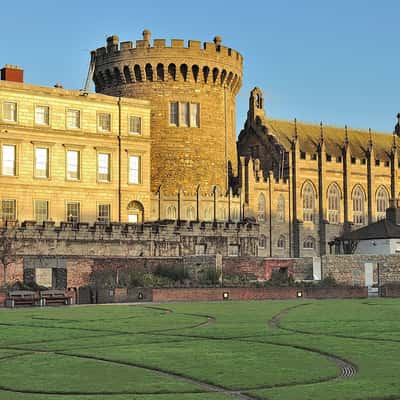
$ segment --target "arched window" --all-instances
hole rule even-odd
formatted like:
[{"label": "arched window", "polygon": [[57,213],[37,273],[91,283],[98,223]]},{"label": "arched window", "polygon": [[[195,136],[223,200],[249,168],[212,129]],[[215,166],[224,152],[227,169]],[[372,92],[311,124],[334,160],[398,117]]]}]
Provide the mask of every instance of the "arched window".
[{"label": "arched window", "polygon": [[170,205],[167,209],[167,219],[174,220],[177,218],[177,214],[176,207],[172,205]]},{"label": "arched window", "polygon": [[259,197],[258,198],[258,221],[260,222],[264,222],[266,219],[266,201],[265,197],[263,193],[260,193]]},{"label": "arched window", "polygon": [[180,67],[180,71],[184,82],[185,81],[186,83],[188,71],[188,66],[186,64],[182,64]]},{"label": "arched window", "polygon": [[124,69],[123,69],[126,82],[128,83],[132,83],[132,79],[130,71],[129,66],[124,66]]},{"label": "arched window", "polygon": [[127,208],[128,214],[128,222],[131,223],[141,223],[143,222],[143,218],[144,210],[143,206],[140,202],[136,201],[132,201],[128,204]]},{"label": "arched window", "polygon": [[207,83],[210,70],[208,66],[204,66],[203,69],[203,77],[204,83]]},{"label": "arched window", "polygon": [[160,81],[164,81],[164,65],[160,63],[157,66],[157,80]]},{"label": "arched window", "polygon": [[219,72],[218,68],[214,68],[212,72],[213,78],[213,83],[215,83],[218,77]]},{"label": "arched window", "polygon": [[277,244],[277,248],[284,249],[285,247],[286,242],[285,237],[286,236],[282,235],[278,238]]},{"label": "arched window", "polygon": [[387,191],[384,187],[380,187],[378,191],[376,196],[377,208],[377,220],[385,219],[386,217],[386,210],[389,206],[389,195]]},{"label": "arched window", "polygon": [[226,220],[227,218],[227,211],[225,207],[220,207],[218,211],[219,211],[218,219],[222,221]]},{"label": "arched window", "polygon": [[338,224],[340,221],[340,192],[338,187],[336,184],[332,184],[329,188],[328,193],[328,219],[329,223],[334,224]]},{"label": "arched window", "polygon": [[313,222],[314,220],[315,208],[315,194],[314,189],[311,183],[306,183],[303,188],[303,220],[307,222]]},{"label": "arched window", "polygon": [[363,190],[360,186],[356,186],[356,187],[353,192],[353,220],[354,224],[360,225],[364,224],[364,215],[365,195]]},{"label": "arched window", "polygon": [[213,212],[212,207],[206,207],[204,210],[204,220],[209,221],[211,221],[213,218]]},{"label": "arched window", "polygon": [[196,219],[195,214],[195,208],[192,206],[191,206],[187,208],[186,216],[188,221],[191,221]]},{"label": "arched window", "polygon": [[142,81],[141,69],[139,65],[136,64],[134,67],[134,70],[135,80],[140,82],[141,81]]},{"label": "arched window", "polygon": [[285,199],[283,195],[281,195],[278,197],[277,206],[277,221],[280,222],[284,222],[285,220]]},{"label": "arched window", "polygon": [[199,70],[199,66],[197,65],[193,65],[192,68],[192,73],[194,81],[197,82],[198,80]]},{"label": "arched window", "polygon": [[306,249],[315,249],[315,241],[313,237],[310,236],[306,238],[303,243],[303,248]]},{"label": "arched window", "polygon": [[234,207],[236,208],[233,208],[231,212],[232,212],[232,220],[234,221],[238,221],[239,219],[239,212],[238,208]]},{"label": "arched window", "polygon": [[171,80],[175,81],[176,79],[176,68],[175,64],[169,64],[168,68],[168,72],[169,80]]},{"label": "arched window", "polygon": [[259,241],[259,248],[264,249],[266,248],[266,242],[267,240],[265,235],[261,235]]},{"label": "arched window", "polygon": [[152,65],[148,63],[148,65],[147,63],[145,67],[146,79],[148,81],[153,81],[153,70]]}]

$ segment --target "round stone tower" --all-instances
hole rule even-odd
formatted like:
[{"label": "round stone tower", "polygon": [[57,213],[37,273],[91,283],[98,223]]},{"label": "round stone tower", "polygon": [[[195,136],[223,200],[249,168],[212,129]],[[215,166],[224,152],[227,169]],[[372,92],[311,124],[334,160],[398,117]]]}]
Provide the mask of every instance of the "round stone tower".
[{"label": "round stone tower", "polygon": [[152,139],[151,160],[151,191],[156,191],[160,185],[164,193],[175,193],[179,189],[193,193],[198,184],[203,191],[211,191],[214,185],[218,185],[222,192],[226,191],[229,185],[229,174],[237,174],[237,160],[235,118],[235,98],[241,86],[243,57],[237,51],[221,45],[221,37],[215,37],[213,42],[202,44],[198,41],[189,40],[186,46],[183,40],[173,39],[168,47],[165,39],[156,39],[151,43],[151,33],[147,30],[143,30],[143,40],[137,40],[135,46],[131,41],[119,43],[119,39],[116,35],[107,38],[106,47],[96,49],[94,79],[96,92],[114,96],[120,96],[151,100],[151,135]]}]

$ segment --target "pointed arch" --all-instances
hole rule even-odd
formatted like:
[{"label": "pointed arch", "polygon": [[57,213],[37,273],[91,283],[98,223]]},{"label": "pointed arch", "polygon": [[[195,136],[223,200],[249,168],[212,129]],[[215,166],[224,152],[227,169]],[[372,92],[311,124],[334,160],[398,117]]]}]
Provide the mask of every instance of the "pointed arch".
[{"label": "pointed arch", "polygon": [[341,195],[341,191],[337,183],[334,182],[329,185],[327,192],[327,198],[328,222],[332,224],[338,224],[340,221],[340,204],[342,196]]},{"label": "pointed arch", "polygon": [[301,193],[302,193],[303,207],[303,221],[308,222],[314,222],[315,210],[316,191],[314,185],[309,181],[305,181],[303,185]]},{"label": "pointed arch", "polygon": [[315,240],[312,236],[307,236],[303,242],[303,249],[307,249],[312,250],[310,249],[315,249]]},{"label": "pointed arch", "polygon": [[386,209],[389,208],[389,192],[386,188],[386,187],[382,185],[380,186],[379,186],[376,192],[376,212],[377,220],[385,219],[386,217]]},{"label": "pointed arch", "polygon": [[260,222],[265,222],[266,218],[266,198],[264,194],[265,193],[260,193],[258,197],[258,207],[257,214],[259,223]]},{"label": "pointed arch", "polygon": [[172,220],[176,220],[177,216],[177,214],[176,207],[173,205],[171,205],[167,207],[166,214],[167,219]]},{"label": "pointed arch", "polygon": [[186,210],[186,218],[188,221],[192,221],[196,219],[195,208],[192,206],[188,206]]},{"label": "pointed arch", "polygon": [[113,78],[110,70],[108,68],[105,72],[105,77],[107,84],[112,85],[113,81]]},{"label": "pointed arch", "polygon": [[283,223],[281,222],[285,222],[285,199],[283,195],[284,194],[280,194],[277,201],[277,221]]},{"label": "pointed arch", "polygon": [[221,85],[223,85],[225,81],[227,75],[227,71],[224,69],[221,73],[220,79]]},{"label": "pointed arch", "polygon": [[359,225],[361,225],[365,223],[365,201],[366,199],[365,192],[361,186],[362,185],[355,185],[352,191],[353,211],[353,223]]},{"label": "pointed arch", "polygon": [[280,235],[277,241],[277,248],[282,249],[284,249],[286,245],[286,239],[284,235]]}]

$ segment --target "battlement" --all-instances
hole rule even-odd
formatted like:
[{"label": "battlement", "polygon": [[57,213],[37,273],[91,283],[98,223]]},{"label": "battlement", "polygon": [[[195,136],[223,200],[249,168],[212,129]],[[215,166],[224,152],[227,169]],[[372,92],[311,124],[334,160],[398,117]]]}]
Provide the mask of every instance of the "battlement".
[{"label": "battlement", "polygon": [[95,49],[96,63],[94,78],[96,89],[101,91],[105,87],[150,81],[174,81],[207,83],[230,88],[237,94],[241,86],[243,59],[241,54],[235,50],[221,45],[222,40],[220,36],[215,37],[213,42],[206,42],[202,45],[200,41],[192,40],[185,41],[181,39],[171,39],[169,46],[165,39],[155,39],[151,42],[151,33],[145,29],[142,40],[119,42],[118,35],[108,36],[106,46]]},{"label": "battlement", "polygon": [[183,221],[179,222],[168,220],[155,222],[142,224],[129,224],[113,222],[109,224],[97,223],[91,225],[88,223],[80,223],[76,224],[68,222],[62,222],[57,227],[53,221],[49,221],[39,224],[34,221],[25,221],[20,224],[14,223],[0,229],[0,237],[8,237],[12,239],[60,240],[107,241],[135,241],[148,240],[157,238],[166,240],[176,235],[217,236],[257,236],[259,231],[258,224],[243,222],[237,222]]}]

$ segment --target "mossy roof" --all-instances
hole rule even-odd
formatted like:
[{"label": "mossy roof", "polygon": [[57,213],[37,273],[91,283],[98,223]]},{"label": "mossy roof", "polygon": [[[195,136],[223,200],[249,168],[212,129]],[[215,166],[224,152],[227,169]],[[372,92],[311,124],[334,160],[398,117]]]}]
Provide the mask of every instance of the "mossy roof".
[{"label": "mossy roof", "polygon": [[[300,150],[312,154],[316,152],[321,133],[321,125],[315,124],[296,122],[299,146]],[[263,121],[268,129],[269,133],[274,135],[279,143],[280,143],[288,150],[290,149],[295,129],[294,121],[277,120],[268,118]],[[324,141],[327,154],[334,156],[341,156],[345,138],[345,127],[324,126],[323,125],[323,132]],[[361,130],[348,128],[347,132],[351,154],[353,156],[360,159],[365,158],[370,136],[369,130]],[[388,160],[390,155],[393,143],[393,138],[392,134],[377,132],[371,132],[374,153],[376,159],[383,160]]]}]

